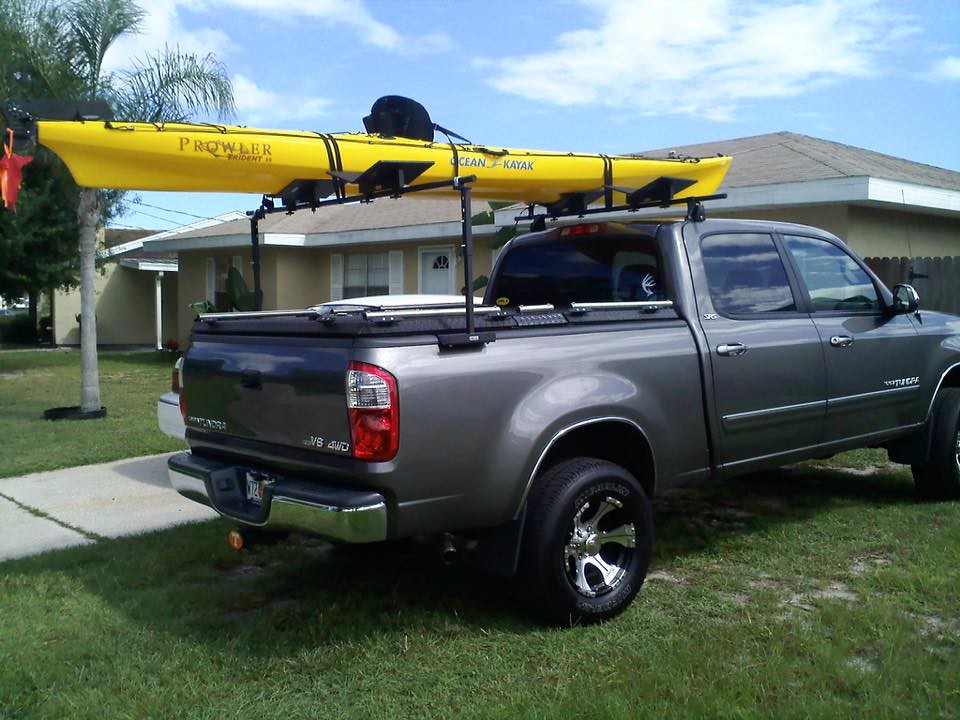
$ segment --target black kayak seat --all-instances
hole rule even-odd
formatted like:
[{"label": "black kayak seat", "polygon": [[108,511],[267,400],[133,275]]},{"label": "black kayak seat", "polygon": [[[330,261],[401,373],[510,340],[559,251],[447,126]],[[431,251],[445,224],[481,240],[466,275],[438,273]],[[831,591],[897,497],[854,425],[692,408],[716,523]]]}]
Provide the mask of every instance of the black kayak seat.
[{"label": "black kayak seat", "polygon": [[362,119],[368,134],[378,134],[389,137],[400,137],[430,142],[434,140],[434,125],[426,109],[419,103],[406,97],[395,95],[387,95],[379,98],[373,103],[370,114]]}]

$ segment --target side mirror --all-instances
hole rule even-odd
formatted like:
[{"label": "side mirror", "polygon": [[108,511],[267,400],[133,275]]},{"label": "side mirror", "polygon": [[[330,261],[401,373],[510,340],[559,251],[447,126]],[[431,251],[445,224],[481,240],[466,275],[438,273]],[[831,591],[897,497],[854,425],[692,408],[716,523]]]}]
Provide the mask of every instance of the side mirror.
[{"label": "side mirror", "polygon": [[893,307],[892,309],[894,314],[907,314],[915,312],[919,309],[920,298],[916,290],[910,284],[900,284],[895,286],[893,293]]}]

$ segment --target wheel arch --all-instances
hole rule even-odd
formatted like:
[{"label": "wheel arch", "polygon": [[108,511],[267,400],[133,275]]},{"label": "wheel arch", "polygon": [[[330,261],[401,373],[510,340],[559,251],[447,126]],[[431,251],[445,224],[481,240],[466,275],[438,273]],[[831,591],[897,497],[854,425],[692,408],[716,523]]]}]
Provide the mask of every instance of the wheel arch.
[{"label": "wheel arch", "polygon": [[527,480],[516,514],[520,513],[537,477],[549,468],[565,460],[577,457],[591,457],[610,461],[625,468],[635,476],[649,497],[653,497],[656,487],[657,472],[655,455],[646,433],[636,421],[624,417],[606,416],[578,421],[570,424],[557,431],[544,446]]},{"label": "wheel arch", "polygon": [[911,465],[924,463],[929,459],[934,429],[932,420],[935,407],[943,389],[950,388],[960,388],[960,361],[947,366],[943,371],[931,397],[923,421],[923,425],[920,431],[913,435],[893,441],[885,446],[888,452],[891,461]]},{"label": "wheel arch", "polygon": [[941,376],[939,383],[935,389],[928,408],[926,417],[929,418],[938,395],[941,389],[949,387],[960,388],[960,361],[947,367]]}]

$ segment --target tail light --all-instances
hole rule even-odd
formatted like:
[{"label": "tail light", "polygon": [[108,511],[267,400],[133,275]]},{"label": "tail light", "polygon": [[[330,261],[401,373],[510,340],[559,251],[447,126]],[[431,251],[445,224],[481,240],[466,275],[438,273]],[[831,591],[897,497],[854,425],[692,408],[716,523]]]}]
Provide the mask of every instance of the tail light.
[{"label": "tail light", "polygon": [[183,360],[182,357],[177,359],[171,375],[171,391],[175,393],[179,393],[182,386],[182,364]]},{"label": "tail light", "polygon": [[601,224],[581,224],[564,227],[560,230],[560,236],[564,237],[598,233],[601,229]]},{"label": "tail light", "polygon": [[351,433],[353,456],[358,459],[381,462],[391,460],[397,453],[399,441],[399,418],[397,380],[388,372],[376,366],[359,362],[350,362],[347,374],[347,403]]}]

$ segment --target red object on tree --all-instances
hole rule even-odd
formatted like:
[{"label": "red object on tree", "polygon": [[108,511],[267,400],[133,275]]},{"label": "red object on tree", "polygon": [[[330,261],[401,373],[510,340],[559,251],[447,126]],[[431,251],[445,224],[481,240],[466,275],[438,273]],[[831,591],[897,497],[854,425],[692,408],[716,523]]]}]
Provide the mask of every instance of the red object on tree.
[{"label": "red object on tree", "polygon": [[12,129],[8,129],[9,142],[4,145],[4,153],[0,160],[0,192],[4,206],[14,211],[22,179],[22,168],[33,160],[32,156],[23,156],[15,154],[12,149],[14,133]]}]

